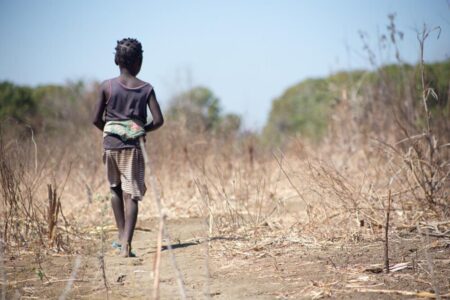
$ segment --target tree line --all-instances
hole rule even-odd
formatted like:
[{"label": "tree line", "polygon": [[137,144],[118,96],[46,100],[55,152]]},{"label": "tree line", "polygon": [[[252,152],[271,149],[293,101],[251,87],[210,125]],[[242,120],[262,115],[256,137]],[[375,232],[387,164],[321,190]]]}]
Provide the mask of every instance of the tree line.
[{"label": "tree line", "polygon": [[[405,114],[410,114],[407,118],[407,122],[419,123],[423,121],[413,116],[415,110],[420,108],[420,96],[417,66],[405,64],[386,65],[372,72],[362,70],[341,72],[323,78],[307,79],[286,89],[281,96],[273,100],[269,116],[260,137],[271,143],[282,143],[286,137],[298,134],[306,138],[318,141],[326,134],[337,107],[344,102],[351,106],[353,113],[351,117],[360,119],[361,123],[369,121],[368,115],[379,114],[370,126],[375,126],[384,122],[381,110],[389,110],[395,106],[398,118]],[[37,132],[45,130],[65,130],[89,125],[92,108],[96,100],[97,83],[78,82],[69,82],[64,85],[45,85],[36,87],[22,86],[7,82],[0,82],[0,119],[3,123],[7,120],[32,126]],[[198,86],[172,97],[165,110],[166,120],[176,122],[190,130],[218,134],[240,133],[242,122],[241,115],[223,112],[221,101],[210,88]],[[427,85],[435,93],[434,100],[429,103],[434,119],[438,122],[445,122],[450,119],[449,93],[450,89],[450,59],[442,62],[426,64]]]}]

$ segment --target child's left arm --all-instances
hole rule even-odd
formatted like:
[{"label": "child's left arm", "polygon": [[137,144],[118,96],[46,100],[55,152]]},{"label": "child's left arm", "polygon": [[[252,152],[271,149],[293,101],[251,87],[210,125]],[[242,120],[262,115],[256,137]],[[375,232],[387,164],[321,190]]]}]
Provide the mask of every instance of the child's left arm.
[{"label": "child's left arm", "polygon": [[150,93],[148,101],[148,105],[152,116],[153,121],[145,126],[144,128],[146,132],[152,131],[157,129],[163,125],[164,121],[162,113],[154,91],[153,89]]}]

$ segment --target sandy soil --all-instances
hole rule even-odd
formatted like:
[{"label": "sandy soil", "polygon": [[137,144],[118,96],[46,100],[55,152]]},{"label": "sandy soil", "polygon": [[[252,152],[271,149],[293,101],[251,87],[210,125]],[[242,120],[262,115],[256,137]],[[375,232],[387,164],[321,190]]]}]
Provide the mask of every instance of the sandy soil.
[{"label": "sandy soil", "polygon": [[[450,285],[450,241],[441,238],[431,239],[424,246],[416,234],[406,232],[393,234],[390,253],[392,264],[404,262],[409,264],[406,269],[388,274],[377,272],[376,264],[383,263],[383,243],[381,239],[366,240],[360,236],[348,241],[318,241],[294,231],[281,234],[267,225],[252,231],[230,233],[216,236],[207,243],[204,222],[198,219],[169,220],[168,225],[177,262],[183,276],[186,292],[189,299],[311,299],[327,298],[350,299],[412,299],[416,291],[434,292],[433,281],[437,284],[441,294],[448,293]],[[157,220],[148,220],[137,225],[153,230],[136,232],[134,246],[137,258],[121,258],[111,246],[116,234],[110,231],[104,244],[104,260],[107,288],[101,266],[102,241],[98,236],[94,236],[80,245],[80,254],[71,256],[50,254],[40,256],[37,252],[23,253],[16,256],[9,252],[5,258],[6,282],[2,286],[7,292],[6,299],[56,299],[63,294],[78,256],[80,261],[73,284],[66,297],[70,299],[127,299],[150,299],[152,294],[152,271],[155,249]],[[164,246],[162,254],[161,277],[161,299],[179,299],[179,291],[174,270],[167,250]],[[430,271],[424,249],[429,255],[434,266],[433,275]],[[395,290],[411,293],[403,295]]]}]

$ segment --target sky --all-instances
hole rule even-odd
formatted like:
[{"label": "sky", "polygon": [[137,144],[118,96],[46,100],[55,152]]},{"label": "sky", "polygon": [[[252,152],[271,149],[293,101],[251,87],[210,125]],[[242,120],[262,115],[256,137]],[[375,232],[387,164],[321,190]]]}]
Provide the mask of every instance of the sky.
[{"label": "sky", "polygon": [[326,76],[338,71],[371,67],[358,32],[364,31],[377,58],[377,65],[394,61],[393,49],[380,49],[377,37],[386,32],[387,14],[396,13],[396,27],[405,34],[399,45],[402,60],[415,64],[420,56],[415,30],[426,24],[430,27],[441,26],[440,36],[432,35],[425,48],[425,61],[432,62],[450,58],[450,0],[349,0],[285,1],[281,0],[173,1],[114,1],[0,0],[0,81],[7,80],[22,85],[63,84],[68,81],[87,80],[104,80],[119,75],[113,60],[116,41],[125,37],[135,37],[143,44],[144,60],[141,72],[138,77],[152,84],[163,109],[168,107],[171,98],[178,93],[195,86],[207,86],[220,99],[224,112],[240,113],[247,129],[259,130],[263,127],[270,111],[272,100],[282,95],[285,89],[307,78]]}]

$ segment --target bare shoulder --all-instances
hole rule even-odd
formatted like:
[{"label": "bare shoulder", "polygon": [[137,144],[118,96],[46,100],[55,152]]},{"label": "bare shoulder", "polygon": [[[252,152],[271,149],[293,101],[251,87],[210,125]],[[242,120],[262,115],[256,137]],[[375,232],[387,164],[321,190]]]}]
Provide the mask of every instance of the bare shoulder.
[{"label": "bare shoulder", "polygon": [[99,88],[99,92],[105,99],[109,98],[110,94],[111,84],[110,80],[106,80],[102,82],[101,81]]},{"label": "bare shoulder", "polygon": [[142,80],[138,78],[136,78],[137,82],[138,87],[139,86],[148,85],[151,87],[153,86],[148,82]]},{"label": "bare shoulder", "polygon": [[105,80],[101,82],[99,86],[99,90],[102,92],[104,92],[108,90],[109,90],[109,84],[110,86],[109,80]]}]

